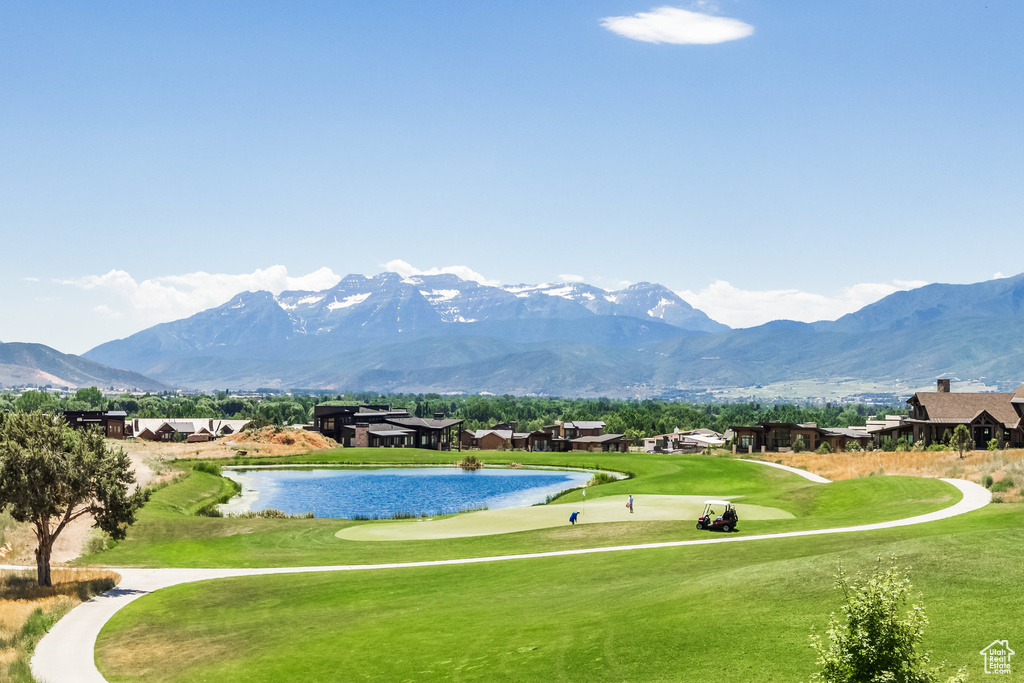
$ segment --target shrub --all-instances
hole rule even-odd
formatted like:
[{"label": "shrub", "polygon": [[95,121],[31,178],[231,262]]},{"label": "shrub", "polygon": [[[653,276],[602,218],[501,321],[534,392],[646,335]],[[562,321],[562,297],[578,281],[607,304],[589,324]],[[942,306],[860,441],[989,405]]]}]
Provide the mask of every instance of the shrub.
[{"label": "shrub", "polygon": [[803,437],[798,435],[792,442],[792,451],[797,453],[802,452],[806,449],[806,445],[803,439]]},{"label": "shrub", "polygon": [[822,442],[819,446],[815,451],[818,454],[828,454],[832,453],[832,449],[828,442]]},{"label": "shrub", "polygon": [[296,514],[290,514],[278,509],[270,508],[259,510],[250,510],[239,513],[231,513],[226,517],[242,519],[311,519],[316,518],[312,512]]},{"label": "shrub", "polygon": [[983,485],[987,488],[991,488],[994,482],[993,476],[989,475],[985,475],[983,479]]},{"label": "shrub", "polygon": [[209,461],[198,462],[192,464],[192,468],[193,470],[217,476],[221,476],[221,469],[219,465]]},{"label": "shrub", "polygon": [[473,455],[469,455],[457,463],[458,466],[464,470],[471,471],[483,468],[484,463]]},{"label": "shrub", "polygon": [[610,483],[616,481],[616,478],[605,472],[596,472],[591,480],[588,481],[586,485],[591,486]]},{"label": "shrub", "polygon": [[987,451],[995,451],[999,449],[999,443],[997,438],[993,438],[988,441],[987,446]]},{"label": "shrub", "polygon": [[859,452],[863,451],[863,449],[858,441],[851,441],[846,444],[845,452]]},{"label": "shrub", "polygon": [[[811,679],[820,683],[858,683],[862,681],[887,681],[907,683],[933,683],[938,682],[941,668],[929,668],[929,655],[916,651],[928,622],[921,604],[907,605],[912,587],[908,577],[897,565],[894,556],[888,569],[883,569],[880,557],[872,575],[861,581],[851,580],[840,565],[836,579],[836,587],[846,598],[840,609],[841,617],[831,614],[826,632],[827,642],[821,636],[812,634],[811,643],[818,655],[817,664],[821,668]],[[966,680],[966,672],[961,669],[948,683]]]},{"label": "shrub", "polygon": [[1000,492],[998,493],[1006,492],[1015,485],[1012,477],[1006,476],[1002,480],[995,482],[989,487],[992,492]]},{"label": "shrub", "polygon": [[109,535],[98,529],[93,529],[90,535],[86,541],[82,549],[83,555],[90,555],[105,551],[112,547],[113,542]]},{"label": "shrub", "polygon": [[951,450],[947,445],[940,443],[934,443],[930,445],[924,450],[931,452],[943,452]]},{"label": "shrub", "polygon": [[881,444],[881,450],[888,452],[892,452],[896,450],[896,444],[893,439],[889,435],[888,437],[883,438]]},{"label": "shrub", "polygon": [[902,436],[895,442],[895,452],[907,452],[910,448],[910,444],[909,440],[906,436]]}]

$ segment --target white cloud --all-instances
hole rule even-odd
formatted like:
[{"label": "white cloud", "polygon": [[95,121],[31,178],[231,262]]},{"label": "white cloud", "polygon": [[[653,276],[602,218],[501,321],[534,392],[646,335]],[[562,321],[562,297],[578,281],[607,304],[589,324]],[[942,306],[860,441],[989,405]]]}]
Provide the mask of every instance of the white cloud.
[{"label": "white cloud", "polygon": [[149,322],[175,320],[222,304],[240,292],[266,290],[276,294],[291,289],[319,291],[334,286],[342,278],[325,267],[300,277],[290,277],[285,266],[276,265],[265,269],[258,269],[251,273],[231,274],[197,272],[181,275],[167,276],[138,281],[124,270],[112,270],[103,275],[91,275],[69,280],[57,280],[59,284],[71,285],[87,290],[97,290],[111,293],[119,300],[115,303],[105,303],[93,308],[96,312],[109,317],[122,315],[126,309]]},{"label": "white cloud", "polygon": [[433,267],[428,270],[421,270],[400,259],[396,259],[381,265],[388,272],[394,272],[406,278],[418,275],[427,275],[452,274],[464,280],[474,281],[482,285],[497,286],[501,283],[496,280],[489,280],[479,273],[466,266],[457,266]]},{"label": "white cloud", "polygon": [[680,44],[715,44],[744,38],[754,34],[754,27],[740,20],[687,10],[674,7],[664,6],[630,16],[605,17],[601,21],[602,26],[615,33],[630,39],[659,44],[663,43]]},{"label": "white cloud", "polygon": [[23,281],[27,282],[31,282],[35,283],[40,282],[40,278],[34,277],[22,277]]},{"label": "white cloud", "polygon": [[795,289],[775,290],[742,290],[725,281],[718,280],[698,292],[688,291],[677,292],[685,301],[708,314],[712,318],[733,327],[751,327],[775,320],[783,319],[811,322],[822,320],[833,320],[859,309],[897,291],[917,288],[929,284],[922,281],[909,281],[895,280],[891,283],[863,283],[844,288],[837,295],[829,296]]},{"label": "white cloud", "polygon": [[559,274],[558,277],[559,281],[569,283],[577,283],[584,282],[585,278],[581,275],[569,274]]},{"label": "white cloud", "polygon": [[111,319],[117,319],[123,317],[123,312],[112,310],[107,304],[103,304],[93,307],[92,311],[104,317]]},{"label": "white cloud", "polygon": [[1001,272],[997,272],[993,274],[992,279],[1003,279],[1007,277],[1006,275],[1005,275]]}]

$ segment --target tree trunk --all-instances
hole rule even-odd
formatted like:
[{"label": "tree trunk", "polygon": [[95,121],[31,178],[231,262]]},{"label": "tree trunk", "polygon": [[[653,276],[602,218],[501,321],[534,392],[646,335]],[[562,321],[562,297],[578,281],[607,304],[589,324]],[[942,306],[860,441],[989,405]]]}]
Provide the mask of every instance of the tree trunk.
[{"label": "tree trunk", "polygon": [[50,566],[50,562],[52,546],[54,539],[50,536],[48,528],[42,529],[37,527],[38,546],[35,552],[37,564],[37,581],[39,586],[48,587],[52,586]]}]

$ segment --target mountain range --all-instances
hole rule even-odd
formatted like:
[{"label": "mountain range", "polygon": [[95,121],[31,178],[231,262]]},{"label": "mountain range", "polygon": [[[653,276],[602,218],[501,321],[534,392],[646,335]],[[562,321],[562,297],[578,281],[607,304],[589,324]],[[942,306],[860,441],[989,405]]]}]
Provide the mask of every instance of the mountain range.
[{"label": "mountain range", "polygon": [[386,273],[374,276],[349,275],[327,291],[242,292],[223,305],[177,321],[157,325],[126,338],[105,343],[84,354],[85,359],[132,370],[170,385],[205,389],[270,387],[337,391],[452,392],[629,397],[689,397],[695,393],[741,387],[768,392],[787,384],[845,385],[861,392],[907,393],[941,375],[972,380],[993,388],[1017,387],[1024,377],[1024,275],[967,285],[936,284],[893,294],[835,321],[808,323],[777,321],[753,328],[732,329],[715,321],[660,284],[641,283],[612,292],[583,283],[492,286],[446,274],[407,277]]},{"label": "mountain range", "polygon": [[42,344],[22,343],[0,343],[0,386],[20,386],[33,385],[38,387],[73,388],[93,386],[120,391],[126,390],[159,391],[170,390],[170,386],[135,372],[113,368],[78,356],[62,353]]}]

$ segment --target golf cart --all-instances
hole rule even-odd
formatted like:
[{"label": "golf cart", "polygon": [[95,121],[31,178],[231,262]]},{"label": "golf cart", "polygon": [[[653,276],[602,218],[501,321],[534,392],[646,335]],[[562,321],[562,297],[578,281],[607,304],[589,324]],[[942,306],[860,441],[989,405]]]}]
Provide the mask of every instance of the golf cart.
[{"label": "golf cart", "polygon": [[[717,530],[728,532],[734,530],[738,521],[738,516],[735,508],[729,501],[719,500],[706,500],[705,505],[704,512],[697,521],[696,528],[699,530]],[[723,510],[717,517],[713,507],[718,507]]]}]

